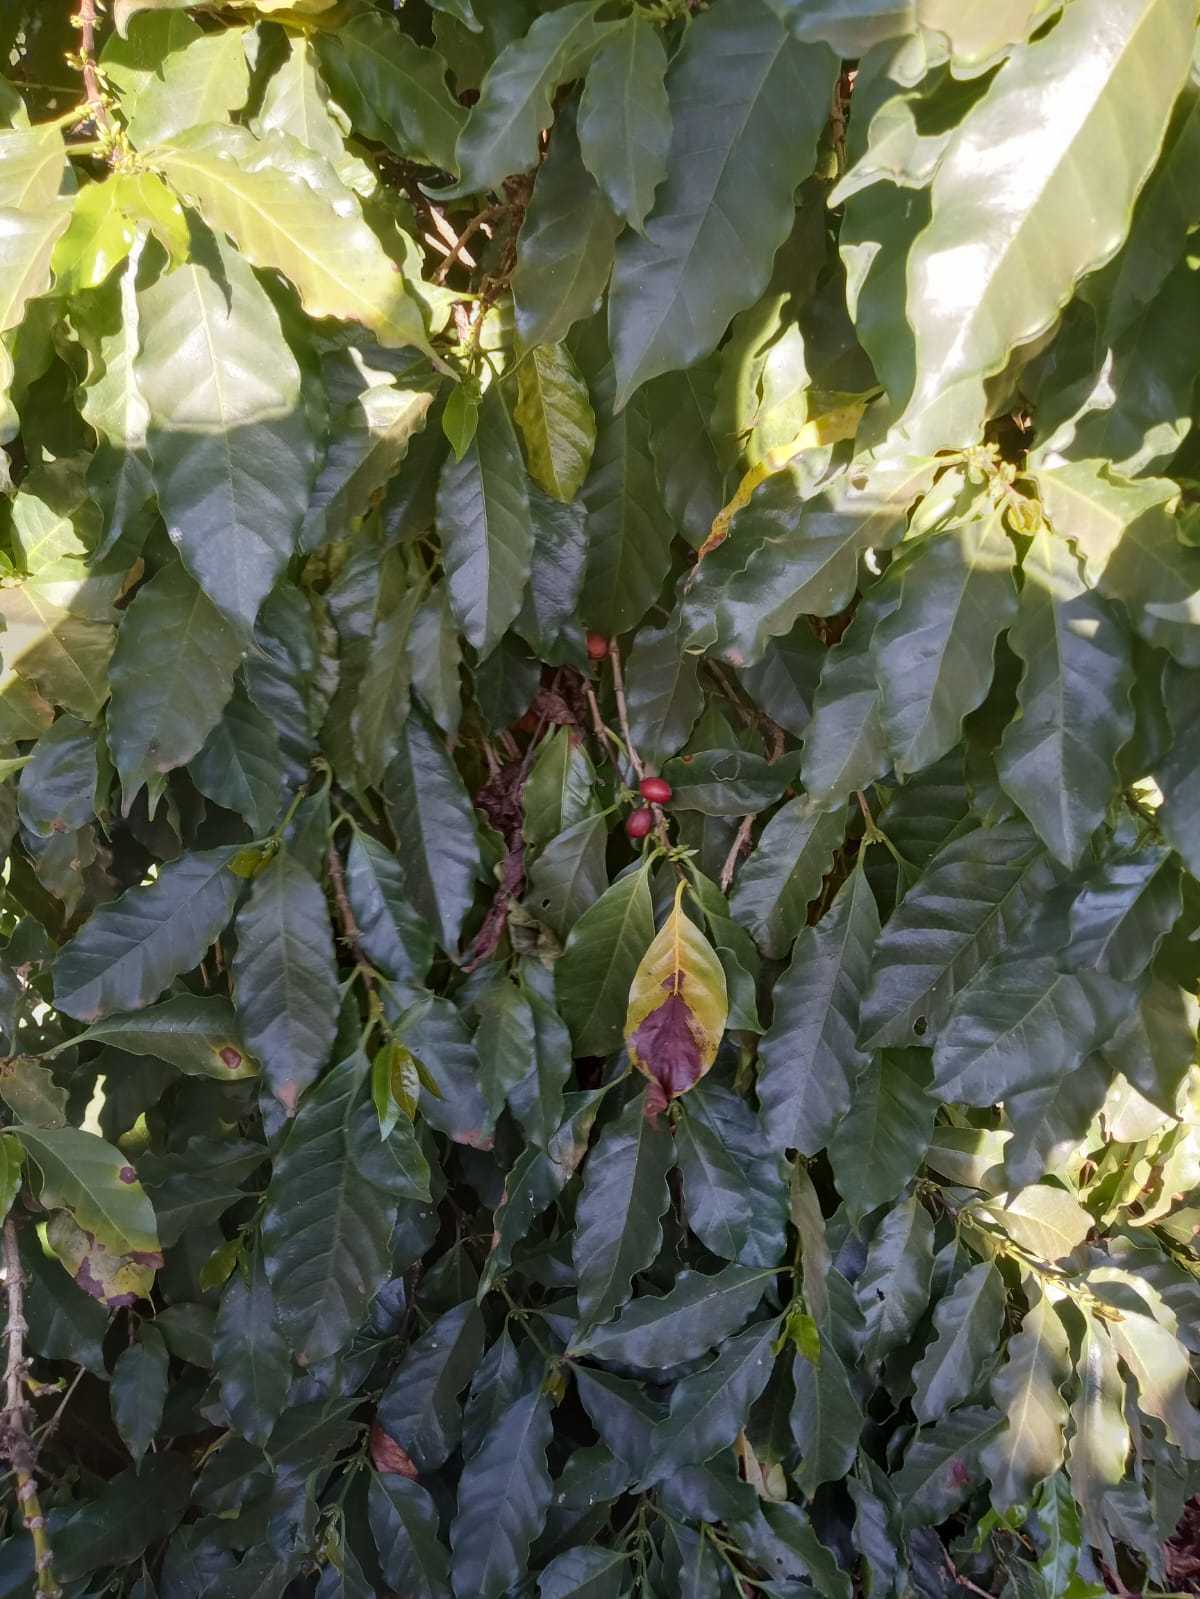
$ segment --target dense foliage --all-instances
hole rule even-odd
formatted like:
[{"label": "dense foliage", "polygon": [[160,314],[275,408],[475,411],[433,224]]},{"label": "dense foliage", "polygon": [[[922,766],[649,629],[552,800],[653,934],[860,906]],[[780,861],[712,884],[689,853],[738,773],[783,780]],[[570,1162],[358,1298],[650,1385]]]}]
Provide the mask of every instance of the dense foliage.
[{"label": "dense foliage", "polygon": [[277,0],[188,6],[181,0],[8,0],[0,13],[0,835],[0,1190],[8,1312],[0,1594],[232,1599],[623,1599],[989,1595],[1033,1599],[1179,1590],[1199,1571],[1200,1430],[1191,1364],[1200,1347],[1200,1073],[1200,433],[1193,421],[1200,350],[1200,107],[1195,0]]}]

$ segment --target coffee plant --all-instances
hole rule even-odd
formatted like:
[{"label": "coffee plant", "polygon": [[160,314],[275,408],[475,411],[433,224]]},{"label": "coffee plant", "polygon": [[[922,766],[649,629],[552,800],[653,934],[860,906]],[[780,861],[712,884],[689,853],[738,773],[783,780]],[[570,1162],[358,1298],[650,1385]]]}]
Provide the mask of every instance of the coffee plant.
[{"label": "coffee plant", "polygon": [[1200,426],[1200,84],[1193,0],[116,0],[4,0],[0,34],[0,1200],[5,1318],[0,1596],[143,1599],[1057,1599],[1200,1592],[1200,1067]]}]

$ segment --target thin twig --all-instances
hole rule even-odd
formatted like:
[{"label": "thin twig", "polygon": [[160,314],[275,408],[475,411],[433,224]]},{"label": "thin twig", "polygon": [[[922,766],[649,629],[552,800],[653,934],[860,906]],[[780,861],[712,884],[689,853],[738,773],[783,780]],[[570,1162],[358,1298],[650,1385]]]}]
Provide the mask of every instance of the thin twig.
[{"label": "thin twig", "polygon": [[361,934],[348,899],[342,862],[335,844],[331,843],[327,851],[326,864],[342,930],[342,938],[362,975],[366,988],[373,993],[376,987],[377,975],[374,968],[364,955],[361,945]]},{"label": "thin twig", "polygon": [[644,777],[644,767],[631,736],[620,651],[617,641],[613,639],[610,644],[609,657],[611,663],[614,689],[620,728],[630,763],[639,782]]},{"label": "thin twig", "polygon": [[477,264],[466,252],[465,248],[476,232],[485,227],[508,209],[507,203],[498,203],[490,206],[472,218],[451,245],[447,254],[434,273],[432,280],[435,284],[442,284],[454,264],[460,259],[473,270]]},{"label": "thin twig", "polygon": [[78,14],[78,24],[80,35],[80,64],[88,105],[97,130],[107,134],[113,131],[112,120],[103,94],[95,52],[96,0],[80,0]]},{"label": "thin twig", "polygon": [[727,895],[733,879],[738,859],[750,836],[755,816],[748,814],[742,818],[730,850],[722,867],[719,880],[722,893]]},{"label": "thin twig", "polygon": [[960,1586],[977,1595],[982,1599],[994,1599],[993,1595],[959,1572],[948,1550],[943,1545],[943,1556],[949,1574],[952,1580]]},{"label": "thin twig", "polygon": [[28,1330],[23,1308],[25,1279],[21,1267],[16,1223],[11,1214],[4,1222],[3,1248],[7,1311],[7,1360],[5,1374],[5,1410],[3,1420],[3,1449],[15,1473],[17,1481],[17,1500],[34,1548],[37,1599],[60,1599],[61,1591],[54,1577],[52,1551],[34,1474],[35,1459],[26,1421],[24,1338]]},{"label": "thin twig", "polygon": [[34,1438],[40,1450],[52,1437],[60,1423],[65,1410],[86,1372],[85,1367],[79,1367],[75,1375],[51,1417],[34,1432]]},{"label": "thin twig", "polygon": [[591,715],[594,733],[602,751],[607,749],[606,733],[594,689],[589,681],[584,680],[583,687]]}]

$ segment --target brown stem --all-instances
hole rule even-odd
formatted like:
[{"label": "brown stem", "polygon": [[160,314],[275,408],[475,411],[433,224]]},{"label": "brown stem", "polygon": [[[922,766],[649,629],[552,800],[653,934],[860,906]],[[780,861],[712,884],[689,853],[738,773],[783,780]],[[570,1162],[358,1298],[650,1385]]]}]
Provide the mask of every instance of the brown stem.
[{"label": "brown stem", "polygon": [[720,886],[722,893],[727,895],[733,879],[738,859],[750,836],[754,820],[754,815],[746,815],[742,819],[730,850],[722,867],[720,878]]},{"label": "brown stem", "polygon": [[88,104],[93,121],[98,131],[108,133],[112,132],[112,122],[103,94],[95,52],[96,0],[79,0],[78,23],[80,35],[80,65]]},{"label": "brown stem", "polygon": [[609,657],[611,662],[614,690],[617,707],[619,723],[630,763],[639,782],[644,777],[644,767],[632,739],[629,722],[620,650],[614,638],[610,644]]},{"label": "brown stem", "polygon": [[26,1419],[24,1338],[28,1330],[23,1307],[25,1279],[21,1268],[16,1223],[11,1215],[4,1221],[3,1251],[7,1309],[7,1359],[5,1373],[5,1408],[3,1420],[3,1450],[17,1477],[17,1500],[34,1548],[37,1599],[60,1599],[61,1591],[53,1574],[53,1556],[34,1474],[35,1459]]},{"label": "brown stem", "polygon": [[436,284],[442,284],[454,264],[461,258],[469,266],[474,268],[476,264],[472,258],[465,253],[465,248],[478,230],[484,227],[503,213],[508,208],[506,203],[497,203],[488,207],[470,220],[460,235],[454,239],[449,250],[433,275],[432,281]]},{"label": "brown stem", "polygon": [[342,863],[335,844],[331,843],[327,852],[326,865],[342,930],[342,939],[351,953],[368,990],[374,992],[377,973],[364,954],[361,945],[361,933],[349,902]]}]

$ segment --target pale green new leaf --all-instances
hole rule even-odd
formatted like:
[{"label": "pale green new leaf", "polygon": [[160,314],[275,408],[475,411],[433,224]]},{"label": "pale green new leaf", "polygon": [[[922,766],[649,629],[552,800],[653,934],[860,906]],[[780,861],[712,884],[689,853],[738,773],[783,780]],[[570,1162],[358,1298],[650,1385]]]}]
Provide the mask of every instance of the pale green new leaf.
[{"label": "pale green new leaf", "polygon": [[933,180],[933,219],[913,247],[908,270],[908,316],[916,335],[917,371],[914,393],[898,425],[910,445],[944,447],[975,442],[986,415],[985,380],[1002,369],[1011,352],[1050,328],[1081,276],[1108,261],[1126,236],[1134,200],[1161,147],[1174,98],[1186,79],[1196,22],[1188,0],[1077,0],[1042,38],[1014,49],[982,99],[957,130]]}]

